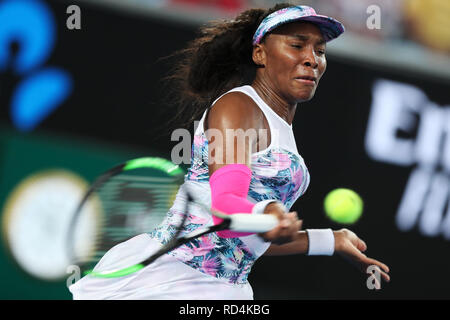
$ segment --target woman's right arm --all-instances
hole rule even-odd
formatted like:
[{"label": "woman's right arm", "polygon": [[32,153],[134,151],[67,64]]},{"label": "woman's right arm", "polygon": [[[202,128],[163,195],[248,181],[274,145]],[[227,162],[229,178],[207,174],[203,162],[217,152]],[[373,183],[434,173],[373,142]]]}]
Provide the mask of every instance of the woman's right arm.
[{"label": "woman's right arm", "polygon": [[[253,150],[257,150],[259,128],[264,130],[264,115],[251,99],[243,93],[229,93],[217,101],[214,107],[210,109],[206,121],[205,133],[208,139],[209,159],[209,169],[213,208],[228,214],[239,212],[239,207],[247,209],[254,205],[247,199],[248,190],[251,176],[251,157]],[[280,221],[277,227],[261,235],[265,240],[277,243],[290,242],[302,226],[295,212],[285,213],[284,206],[274,202],[267,205],[264,212],[276,215]],[[234,183],[229,183],[231,174],[236,177]],[[223,176],[223,181],[227,181],[226,186],[219,180]]]}]

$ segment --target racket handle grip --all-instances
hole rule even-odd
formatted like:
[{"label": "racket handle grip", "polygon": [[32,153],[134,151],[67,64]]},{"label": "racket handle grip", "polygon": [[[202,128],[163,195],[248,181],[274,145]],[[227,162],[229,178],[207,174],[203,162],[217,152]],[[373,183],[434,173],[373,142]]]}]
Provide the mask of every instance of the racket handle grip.
[{"label": "racket handle grip", "polygon": [[278,218],[274,215],[270,214],[249,214],[238,213],[227,216],[231,219],[230,230],[241,232],[263,233],[271,230],[277,226],[279,222]]}]

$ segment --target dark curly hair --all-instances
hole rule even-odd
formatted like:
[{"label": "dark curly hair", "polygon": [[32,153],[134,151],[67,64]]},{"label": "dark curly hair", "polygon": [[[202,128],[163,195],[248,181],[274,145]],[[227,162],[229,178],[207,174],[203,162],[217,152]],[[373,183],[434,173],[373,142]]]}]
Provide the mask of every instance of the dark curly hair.
[{"label": "dark curly hair", "polygon": [[213,21],[200,29],[200,36],[189,43],[187,48],[176,52],[167,58],[173,58],[177,61],[168,76],[163,79],[167,89],[168,104],[177,108],[176,115],[173,122],[179,126],[189,127],[193,121],[199,119],[205,110],[221,95],[235,87],[252,83],[258,66],[252,61],[252,53],[253,49],[252,40],[254,33],[264,18],[275,11],[294,5],[287,3],[280,3],[269,9],[250,9],[240,13],[234,20],[227,20]]}]

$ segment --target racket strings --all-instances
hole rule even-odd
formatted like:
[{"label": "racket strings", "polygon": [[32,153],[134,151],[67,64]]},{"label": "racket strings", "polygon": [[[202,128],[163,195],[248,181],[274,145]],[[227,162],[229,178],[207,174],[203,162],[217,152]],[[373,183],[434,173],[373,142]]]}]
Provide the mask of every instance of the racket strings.
[{"label": "racket strings", "polygon": [[97,187],[95,191],[91,192],[88,201],[96,201],[100,202],[102,212],[100,226],[102,230],[95,239],[93,245],[94,249],[92,254],[88,257],[84,257],[79,260],[84,269],[91,269],[112,247],[141,233],[150,232],[159,226],[163,221],[173,201],[173,194],[177,192],[179,184],[173,177],[160,177],[142,176],[142,172],[134,175],[126,174],[122,174],[112,177]]}]

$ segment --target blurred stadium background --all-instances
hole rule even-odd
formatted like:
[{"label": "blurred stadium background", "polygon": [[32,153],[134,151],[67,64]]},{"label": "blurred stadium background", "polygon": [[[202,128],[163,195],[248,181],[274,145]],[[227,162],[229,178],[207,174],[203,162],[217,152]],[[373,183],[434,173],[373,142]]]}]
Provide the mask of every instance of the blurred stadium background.
[{"label": "blurred stadium background", "polygon": [[[328,67],[314,99],[298,108],[294,126],[299,150],[308,165],[312,179],[308,192],[293,206],[304,220],[304,228],[345,227],[328,220],[322,210],[323,197],[333,188],[344,187],[356,190],[365,200],[365,213],[355,225],[347,226],[367,242],[369,255],[390,265],[392,282],[381,286],[381,290],[369,290],[366,285],[367,277],[338,257],[263,257],[255,266],[250,279],[257,299],[449,299],[450,281],[450,194],[450,2],[445,0],[311,0],[292,2],[311,5],[320,13],[333,16],[344,22],[347,32],[338,40],[329,44]],[[65,283],[70,275],[66,269],[63,241],[67,228],[67,216],[83,189],[103,170],[119,162],[139,156],[170,156],[170,150],[178,141],[171,141],[169,130],[161,130],[176,111],[164,104],[164,91],[161,80],[170,66],[170,60],[159,60],[183,47],[196,36],[198,27],[210,19],[231,18],[244,9],[254,7],[270,7],[279,1],[261,0],[0,0],[0,202],[2,242],[0,249],[0,299],[71,299]],[[76,4],[81,10],[81,29],[69,30],[66,24],[70,15],[66,8]],[[373,12],[373,5],[380,9],[381,28],[369,29],[367,22]]]}]

